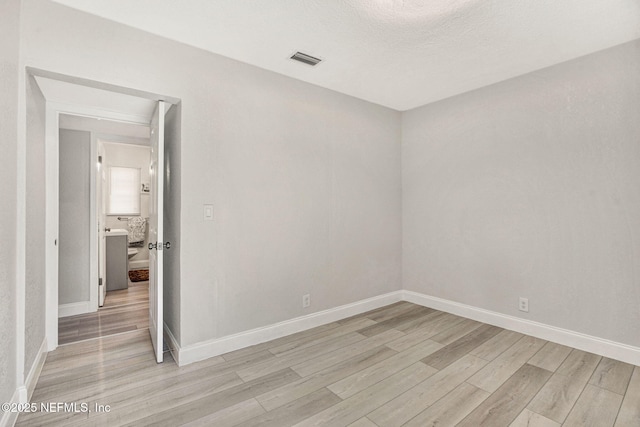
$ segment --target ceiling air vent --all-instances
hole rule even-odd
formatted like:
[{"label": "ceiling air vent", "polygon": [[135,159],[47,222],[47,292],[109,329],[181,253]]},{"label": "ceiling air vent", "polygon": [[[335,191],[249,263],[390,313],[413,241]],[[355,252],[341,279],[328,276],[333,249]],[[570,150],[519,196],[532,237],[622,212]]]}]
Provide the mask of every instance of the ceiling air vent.
[{"label": "ceiling air vent", "polygon": [[318,58],[312,56],[301,52],[297,52],[289,58],[309,65],[314,66],[321,62],[322,60]]}]

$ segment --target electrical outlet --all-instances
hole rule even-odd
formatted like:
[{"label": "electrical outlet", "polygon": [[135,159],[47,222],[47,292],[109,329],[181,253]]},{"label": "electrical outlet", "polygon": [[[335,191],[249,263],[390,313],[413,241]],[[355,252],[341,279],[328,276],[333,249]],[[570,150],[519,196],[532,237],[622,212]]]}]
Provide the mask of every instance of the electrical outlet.
[{"label": "electrical outlet", "polygon": [[311,302],[310,298],[310,294],[304,294],[302,298],[302,302],[303,308],[306,308],[310,306]]},{"label": "electrical outlet", "polygon": [[525,312],[529,312],[529,303],[527,298],[521,297],[519,299],[519,310]]}]

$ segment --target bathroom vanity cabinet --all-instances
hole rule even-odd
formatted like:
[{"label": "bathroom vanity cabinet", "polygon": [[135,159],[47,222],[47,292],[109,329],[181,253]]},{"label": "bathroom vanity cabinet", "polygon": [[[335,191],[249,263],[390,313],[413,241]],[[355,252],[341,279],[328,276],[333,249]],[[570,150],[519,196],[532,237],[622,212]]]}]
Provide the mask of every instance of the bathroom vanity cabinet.
[{"label": "bathroom vanity cabinet", "polygon": [[125,229],[123,233],[118,233],[115,229],[111,232],[107,232],[106,237],[106,290],[108,291],[124,289],[128,289],[128,236]]}]

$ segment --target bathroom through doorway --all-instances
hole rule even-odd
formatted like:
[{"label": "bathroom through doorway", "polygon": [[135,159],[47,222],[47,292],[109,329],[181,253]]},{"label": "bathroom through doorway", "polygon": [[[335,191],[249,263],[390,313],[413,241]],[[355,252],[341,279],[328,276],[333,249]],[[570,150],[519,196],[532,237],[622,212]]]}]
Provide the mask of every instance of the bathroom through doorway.
[{"label": "bathroom through doorway", "polygon": [[[149,126],[65,114],[61,114],[59,121],[60,202],[59,231],[59,288],[61,316],[58,320],[58,343],[63,344],[146,328],[149,323],[149,271],[148,226],[150,195],[149,169],[150,161]],[[73,313],[74,301],[86,300],[86,284],[96,286],[90,279],[92,268],[97,269],[97,308],[95,302],[84,313]],[[83,247],[92,240],[87,225],[94,214],[93,226],[98,230],[94,248],[87,250]]]}]

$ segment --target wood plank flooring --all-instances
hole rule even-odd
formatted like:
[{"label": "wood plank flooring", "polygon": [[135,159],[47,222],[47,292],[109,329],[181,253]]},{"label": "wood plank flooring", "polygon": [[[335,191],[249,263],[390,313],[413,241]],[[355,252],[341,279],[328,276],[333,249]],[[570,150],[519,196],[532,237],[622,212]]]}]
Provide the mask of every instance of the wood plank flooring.
[{"label": "wood plank flooring", "polygon": [[[87,403],[90,411],[38,413],[21,414],[18,426],[180,426],[258,426],[263,427],[312,426],[389,427],[459,426],[524,427],[593,426],[640,427],[640,367],[631,365],[409,303],[401,302],[353,317],[179,368],[168,356],[163,364],[156,364],[146,329],[62,346],[48,356],[31,402]],[[96,412],[95,404],[111,406],[109,412]]]},{"label": "wood plank flooring", "polygon": [[149,281],[133,282],[129,281],[129,288],[125,289],[107,292],[104,306],[99,308],[97,312],[60,318],[58,320],[58,339],[60,345],[141,329],[148,329],[148,293]]}]

